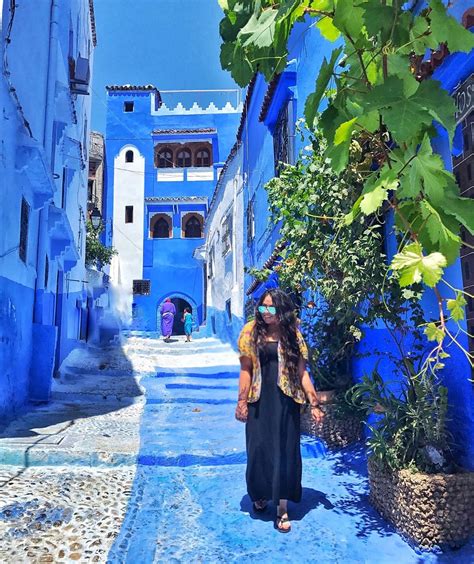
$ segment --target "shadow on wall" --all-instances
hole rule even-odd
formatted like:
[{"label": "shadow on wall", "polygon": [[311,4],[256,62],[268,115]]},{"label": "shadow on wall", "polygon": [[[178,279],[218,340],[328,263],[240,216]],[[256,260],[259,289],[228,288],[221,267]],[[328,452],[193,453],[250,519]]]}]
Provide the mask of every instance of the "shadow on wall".
[{"label": "shadow on wall", "polygon": [[227,312],[219,310],[213,308],[209,308],[207,314],[207,332],[208,336],[217,338],[223,342],[230,344],[234,350],[237,350],[237,341],[245,322],[243,318],[231,314],[230,319]]}]

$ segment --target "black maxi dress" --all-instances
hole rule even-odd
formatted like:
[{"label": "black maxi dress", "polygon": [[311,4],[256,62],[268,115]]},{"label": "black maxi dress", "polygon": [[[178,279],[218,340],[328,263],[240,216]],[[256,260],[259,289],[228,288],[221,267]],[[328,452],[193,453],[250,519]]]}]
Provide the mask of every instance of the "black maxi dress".
[{"label": "black maxi dress", "polygon": [[252,501],[263,500],[272,500],[276,505],[282,498],[295,502],[300,502],[302,490],[301,485],[302,465],[300,447],[300,405],[281,391],[277,384],[278,374],[278,342],[267,342],[259,354],[262,377],[260,400],[248,404],[248,416],[246,426],[247,469],[246,472],[247,490]]}]

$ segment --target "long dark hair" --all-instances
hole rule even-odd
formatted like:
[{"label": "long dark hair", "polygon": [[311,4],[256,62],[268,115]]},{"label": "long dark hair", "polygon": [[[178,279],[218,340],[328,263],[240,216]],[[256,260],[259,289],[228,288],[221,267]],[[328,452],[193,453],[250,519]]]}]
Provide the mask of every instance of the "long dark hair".
[{"label": "long dark hair", "polygon": [[253,337],[255,345],[257,349],[263,347],[267,337],[268,331],[268,327],[258,309],[267,296],[271,296],[278,320],[280,331],[280,341],[285,363],[290,378],[293,383],[298,383],[298,367],[300,352],[297,336],[297,320],[294,303],[288,295],[280,289],[275,288],[267,290],[261,297],[256,305],[255,318],[255,324],[253,332]]}]

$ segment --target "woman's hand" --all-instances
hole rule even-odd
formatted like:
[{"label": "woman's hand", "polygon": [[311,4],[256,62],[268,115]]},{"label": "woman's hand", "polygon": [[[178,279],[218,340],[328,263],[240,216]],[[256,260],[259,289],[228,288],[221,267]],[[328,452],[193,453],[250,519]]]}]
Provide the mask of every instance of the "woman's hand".
[{"label": "woman's hand", "polygon": [[321,423],[323,419],[325,414],[323,410],[317,405],[311,405],[311,415],[313,420],[317,423]]},{"label": "woman's hand", "polygon": [[235,413],[235,417],[237,420],[245,423],[247,421],[248,413],[248,408],[247,401],[245,400],[239,400],[237,404],[237,405]]}]

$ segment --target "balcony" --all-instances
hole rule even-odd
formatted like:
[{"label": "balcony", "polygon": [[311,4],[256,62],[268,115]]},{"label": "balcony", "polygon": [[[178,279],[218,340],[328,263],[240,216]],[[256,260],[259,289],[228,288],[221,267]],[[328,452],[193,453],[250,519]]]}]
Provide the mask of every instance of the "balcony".
[{"label": "balcony", "polygon": [[217,167],[200,167],[178,168],[157,168],[157,182],[185,182],[208,181],[217,181],[222,170],[222,166]]}]

